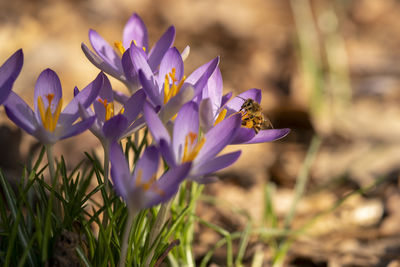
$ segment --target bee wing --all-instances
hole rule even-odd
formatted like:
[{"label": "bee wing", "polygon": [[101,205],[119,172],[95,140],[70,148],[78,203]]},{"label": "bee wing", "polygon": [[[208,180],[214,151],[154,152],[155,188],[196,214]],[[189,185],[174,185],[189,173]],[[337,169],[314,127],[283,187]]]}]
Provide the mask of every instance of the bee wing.
[{"label": "bee wing", "polygon": [[272,124],[272,123],[268,117],[264,116],[263,127],[265,129],[272,129],[274,128]]}]

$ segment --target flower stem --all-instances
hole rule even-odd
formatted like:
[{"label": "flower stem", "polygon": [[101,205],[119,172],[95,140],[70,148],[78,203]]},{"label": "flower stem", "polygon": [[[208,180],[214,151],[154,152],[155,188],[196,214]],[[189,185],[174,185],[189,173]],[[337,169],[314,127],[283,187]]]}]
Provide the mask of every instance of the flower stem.
[{"label": "flower stem", "polygon": [[46,149],[46,151],[48,162],[49,172],[51,179],[52,183],[54,181],[52,180],[57,178],[55,176],[54,159],[52,145],[45,145]]},{"label": "flower stem", "polygon": [[[109,186],[109,147],[110,147],[108,142],[105,142],[103,145],[104,155],[103,170],[103,174],[104,182],[103,180],[105,192],[104,201],[104,205],[106,205],[107,201],[105,198],[108,198],[108,194],[110,193]],[[107,208],[103,213],[103,217],[102,224],[105,229],[106,226],[108,221],[109,215],[108,217],[109,209],[112,207],[107,207]]]},{"label": "flower stem", "polygon": [[107,143],[103,145],[104,155],[103,169],[104,171],[104,184],[107,191],[108,191],[109,183],[109,146],[110,148],[108,141]]},{"label": "flower stem", "polygon": [[128,250],[130,231],[132,226],[133,220],[137,213],[131,210],[129,210],[128,215],[123,234],[123,239],[122,243],[121,254],[118,267],[122,267],[126,265],[127,248]]},{"label": "flower stem", "polygon": [[55,166],[53,152],[53,146],[49,144],[45,145],[48,162],[48,165],[51,183],[53,190],[51,193],[50,198],[51,199],[50,203],[53,203],[52,205],[55,211],[56,215],[60,217],[61,219],[63,216],[62,207],[61,203],[57,200],[54,204],[53,202],[54,193],[53,191],[57,192],[60,189],[58,184],[58,180],[56,176],[55,170]]},{"label": "flower stem", "polygon": [[[160,208],[159,212],[158,212],[156,220],[152,228],[151,229],[149,239],[149,243],[150,247],[152,247],[155,240],[159,234],[161,230],[167,219],[168,214],[172,201],[168,201],[167,203],[163,203]],[[153,247],[150,252],[146,260],[146,262],[145,266],[150,266],[151,261],[154,255],[154,253],[155,247]]]}]

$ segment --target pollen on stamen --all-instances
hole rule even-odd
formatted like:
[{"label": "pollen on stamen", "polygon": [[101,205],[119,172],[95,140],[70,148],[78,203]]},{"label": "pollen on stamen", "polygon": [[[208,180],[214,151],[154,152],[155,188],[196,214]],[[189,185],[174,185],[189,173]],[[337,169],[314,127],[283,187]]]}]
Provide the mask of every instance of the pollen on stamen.
[{"label": "pollen on stamen", "polygon": [[221,110],[216,120],[215,121],[214,126],[221,122],[226,116],[227,112],[227,109],[223,109],[222,112]]},{"label": "pollen on stamen", "polygon": [[190,140],[190,144],[193,145],[194,142],[197,138],[197,134],[192,132],[189,132],[188,136]]},{"label": "pollen on stamen", "polygon": [[[133,42],[135,46],[139,47],[138,46],[138,45],[136,41],[137,40],[132,40],[131,44]],[[145,53],[146,51],[146,47],[144,46],[142,46],[142,49]]]},{"label": "pollen on stamen", "polygon": [[[114,115],[114,104],[111,100],[111,102],[106,101],[108,100],[106,99],[103,100],[103,99],[100,98],[96,100],[103,105],[105,109],[105,119],[106,121],[113,117]],[[120,112],[122,115],[124,111],[123,107]]]},{"label": "pollen on stamen", "polygon": [[185,139],[185,143],[183,156],[182,159],[182,163],[187,162],[193,161],[199,153],[205,142],[205,138],[200,139],[194,146],[195,141],[198,137],[196,133],[190,132],[189,132]]},{"label": "pollen on stamen", "polygon": [[45,109],[42,97],[39,96],[37,100],[38,102],[38,107],[43,126],[47,131],[54,132],[55,129],[61,112],[62,104],[62,99],[60,99],[55,110],[54,115],[51,110],[51,105],[54,98],[54,94],[47,94],[45,96],[48,102],[48,105],[46,109]]},{"label": "pollen on stamen", "polygon": [[177,81],[175,75],[176,77],[176,68],[172,68],[171,72],[169,74],[170,79],[171,77],[172,83],[178,82]]},{"label": "pollen on stamen", "polygon": [[124,54],[126,50],[123,45],[121,41],[117,42],[114,42],[114,45],[118,50],[121,54]]},{"label": "pollen on stamen", "polygon": [[156,193],[160,195],[160,196],[164,196],[165,194],[165,193],[162,189],[158,188],[156,184],[155,183],[157,180],[157,175],[155,174],[153,174],[151,178],[146,182],[142,183],[142,170],[138,170],[138,173],[136,178],[135,185],[137,187],[141,187],[144,191],[148,191],[151,190]]},{"label": "pollen on stamen", "polygon": [[107,101],[108,103],[107,99],[104,99],[104,100],[100,98],[97,100],[97,101],[103,105],[105,109],[107,106]]}]

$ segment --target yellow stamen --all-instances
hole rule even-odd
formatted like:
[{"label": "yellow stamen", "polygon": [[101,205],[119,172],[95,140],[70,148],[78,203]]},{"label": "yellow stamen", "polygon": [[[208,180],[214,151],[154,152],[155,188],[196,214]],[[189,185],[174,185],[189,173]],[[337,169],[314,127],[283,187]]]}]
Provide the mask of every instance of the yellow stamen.
[{"label": "yellow stamen", "polygon": [[43,101],[41,97],[39,95],[37,102],[38,100],[38,107],[40,114],[41,119],[43,124],[44,124],[45,120],[45,110]]},{"label": "yellow stamen", "polygon": [[220,112],[214,124],[214,126],[221,122],[226,116],[227,110],[228,109],[224,109],[221,111]]},{"label": "yellow stamen", "polygon": [[164,87],[164,104],[165,104],[169,101],[170,87],[169,82],[168,75],[165,76]]},{"label": "yellow stamen", "polygon": [[[171,72],[165,75],[164,88],[164,104],[166,104],[170,99],[178,94],[183,85],[185,80],[186,80],[186,76],[183,76],[182,80],[178,82],[178,80],[176,78],[176,69],[174,68],[172,68]],[[172,81],[172,84],[170,85],[169,77]]]},{"label": "yellow stamen", "polygon": [[52,102],[54,98],[54,94],[49,94],[44,97],[46,97],[48,101],[48,105],[46,109],[45,108],[44,103],[42,97],[39,96],[37,102],[38,100],[38,107],[43,126],[47,131],[54,132],[56,128],[59,117],[61,112],[62,104],[62,99],[60,99],[58,103],[55,111],[52,115],[51,108]]},{"label": "yellow stamen", "polygon": [[[137,42],[136,41],[136,40],[131,41],[133,42],[135,46],[138,46]],[[145,53],[146,51],[146,47],[144,46],[142,46],[142,49]]]},{"label": "yellow stamen", "polygon": [[141,187],[145,192],[149,190],[151,190],[160,195],[161,196],[165,195],[165,192],[157,187],[154,183],[157,181],[157,177],[156,174],[152,174],[154,175],[146,182],[142,183],[142,171],[143,170],[139,169],[136,177],[135,184],[136,187]]},{"label": "yellow stamen", "polygon": [[54,132],[55,128],[56,128],[57,122],[59,118],[61,111],[63,101],[64,100],[60,99],[57,106],[55,113],[53,115],[52,123],[50,131]]},{"label": "yellow stamen", "polygon": [[193,161],[196,157],[200,151],[206,141],[204,137],[199,141],[195,144],[194,144],[197,138],[198,137],[196,133],[190,132],[189,133],[185,139],[184,153],[182,159],[182,163],[189,162]]},{"label": "yellow stamen", "polygon": [[170,79],[171,77],[172,83],[175,83],[177,81],[175,77],[176,73],[176,68],[172,68],[172,70],[169,74]]},{"label": "yellow stamen", "polygon": [[142,170],[140,169],[139,168],[138,172],[135,182],[135,184],[137,187],[141,185],[142,174]]},{"label": "yellow stamen", "polygon": [[157,178],[156,174],[152,174],[154,175],[150,178],[148,182],[142,184],[143,189],[146,191],[148,191],[153,185],[155,181],[156,183]]},{"label": "yellow stamen", "polygon": [[105,117],[106,115],[105,119],[106,121],[113,117],[114,115],[114,103],[112,102],[110,103],[108,103],[106,109],[106,113]]},{"label": "yellow stamen", "polygon": [[114,42],[114,45],[118,50],[121,54],[124,54],[126,50],[123,45],[121,41],[117,42]]},{"label": "yellow stamen", "polygon": [[51,103],[50,102],[46,110],[45,115],[45,120],[44,125],[45,129],[49,130],[50,131],[52,123],[52,119],[51,106],[50,108]]},{"label": "yellow stamen", "polygon": [[178,89],[176,93],[176,94],[173,95],[175,96],[177,94],[183,85],[184,81],[185,83],[186,77],[187,76],[183,76],[182,80],[180,81],[177,87]]},{"label": "yellow stamen", "polygon": [[[103,99],[98,99],[97,101],[104,105],[105,111],[105,119],[106,121],[110,119],[114,116],[114,103],[112,102],[108,103],[107,99],[101,100]],[[122,115],[124,111],[123,107],[120,112]]]}]

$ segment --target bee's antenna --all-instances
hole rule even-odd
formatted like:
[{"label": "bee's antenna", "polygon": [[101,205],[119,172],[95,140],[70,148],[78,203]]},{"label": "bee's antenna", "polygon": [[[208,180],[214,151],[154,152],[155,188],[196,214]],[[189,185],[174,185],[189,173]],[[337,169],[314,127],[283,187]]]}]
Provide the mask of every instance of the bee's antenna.
[{"label": "bee's antenna", "polygon": [[235,97],[237,97],[243,100],[247,100],[242,97],[238,95]]}]

